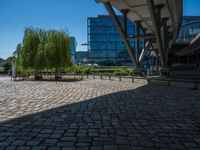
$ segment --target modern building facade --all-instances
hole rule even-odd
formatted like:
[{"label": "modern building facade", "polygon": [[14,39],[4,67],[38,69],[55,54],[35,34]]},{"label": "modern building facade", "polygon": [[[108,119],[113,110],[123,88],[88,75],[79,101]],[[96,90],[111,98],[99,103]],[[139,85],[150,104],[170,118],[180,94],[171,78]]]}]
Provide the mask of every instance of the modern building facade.
[{"label": "modern building facade", "polygon": [[71,63],[74,64],[75,62],[76,49],[77,43],[75,37],[70,37],[71,46],[70,44],[71,49],[70,53],[72,54],[70,54],[71,58]]},{"label": "modern building facade", "polygon": [[[87,21],[88,33],[88,43],[89,59],[90,63],[95,63],[101,65],[131,65],[133,64],[131,60],[125,45],[114,24],[113,23],[112,19],[107,15],[100,15],[96,17],[89,17]],[[127,31],[128,35],[135,35],[135,24],[133,23],[129,20],[127,20]],[[123,23],[123,18],[122,16],[118,16],[121,26]],[[130,43],[132,47],[135,47],[135,41],[130,39]],[[140,51],[142,50],[143,46],[144,45],[142,39],[140,42]]]},{"label": "modern building facade", "polygon": [[200,16],[183,16],[182,21],[182,23],[180,31],[176,41],[177,44],[189,44],[195,37],[197,35],[200,33]]},{"label": "modern building facade", "polygon": [[[100,65],[131,65],[133,64],[128,53],[128,51],[125,46],[123,41],[116,28],[112,20],[109,16],[105,15],[100,15],[96,17],[89,17],[87,21],[88,25],[88,40],[88,62],[92,63],[96,63]],[[190,44],[190,43],[200,32],[200,16],[184,16],[182,19],[182,23],[179,34],[178,35],[176,41],[176,45],[181,49]],[[134,35],[135,35],[135,24],[128,20],[127,24],[128,28],[127,32],[129,36]],[[149,67],[153,62],[154,64],[152,57],[151,59],[150,53],[147,53],[144,60],[143,64],[145,68],[149,68]],[[144,41],[140,39],[140,51],[141,51],[144,45]],[[135,48],[135,40],[131,40],[130,43],[134,50]],[[119,22],[120,20],[121,26],[123,23],[123,18],[122,16],[118,16]]]},{"label": "modern building facade", "polygon": [[[200,68],[200,46],[198,46],[200,34],[200,16],[184,16],[182,19],[182,25],[180,30],[179,35],[176,41],[176,46],[175,57],[174,62],[191,66],[194,68]],[[177,49],[180,48],[180,50]]]},{"label": "modern building facade", "polygon": [[87,64],[89,61],[89,52],[87,51],[78,51],[77,50],[76,55],[75,59],[76,57],[75,61],[76,59],[76,64]]}]

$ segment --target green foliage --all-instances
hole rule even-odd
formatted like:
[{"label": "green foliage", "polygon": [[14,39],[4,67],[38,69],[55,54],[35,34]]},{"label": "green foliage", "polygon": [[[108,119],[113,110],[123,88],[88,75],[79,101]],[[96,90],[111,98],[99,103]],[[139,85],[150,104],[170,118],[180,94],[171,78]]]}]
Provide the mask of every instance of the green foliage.
[{"label": "green foliage", "polygon": [[14,63],[16,68],[16,72],[22,72],[21,61],[22,49],[22,45],[20,44],[18,44],[16,50],[13,54],[13,63]]},{"label": "green foliage", "polygon": [[5,72],[5,68],[4,67],[0,67],[0,72]]},{"label": "green foliage", "polygon": [[92,67],[80,66],[73,65],[70,67],[65,69],[66,74],[67,73],[80,74],[90,74],[94,73],[93,68]]},{"label": "green foliage", "polygon": [[129,68],[122,68],[124,67],[121,68],[118,70],[114,72],[113,71],[113,75],[119,76],[122,75],[126,76],[127,75],[131,75],[132,74],[132,70]]},{"label": "green foliage", "polygon": [[106,68],[97,68],[93,67],[81,66],[76,66],[75,65],[71,66],[70,68],[68,68],[64,70],[68,73],[83,74],[100,74],[104,75],[102,74],[107,75],[122,75],[126,76],[127,75],[131,75],[132,73],[132,68],[124,67],[118,67],[108,68],[110,67]]},{"label": "green foliage", "polygon": [[6,72],[11,69],[12,65],[12,59],[14,58],[11,57],[9,57],[5,60],[3,60],[3,63],[2,67],[4,67],[4,71]]},{"label": "green foliage", "polygon": [[82,72],[84,73],[82,74],[90,74],[94,73],[93,69],[91,67],[87,67],[85,68],[84,68]]},{"label": "green foliage", "polygon": [[18,44],[15,52],[14,53],[14,62],[16,65],[17,70],[24,70],[22,71],[32,70],[36,73],[38,73],[42,71],[47,69],[56,71],[56,73],[60,73],[65,66],[70,66],[70,40],[69,36],[66,32],[62,31],[50,30],[46,30],[35,28],[29,27],[25,29],[25,31],[24,36],[22,44]]}]

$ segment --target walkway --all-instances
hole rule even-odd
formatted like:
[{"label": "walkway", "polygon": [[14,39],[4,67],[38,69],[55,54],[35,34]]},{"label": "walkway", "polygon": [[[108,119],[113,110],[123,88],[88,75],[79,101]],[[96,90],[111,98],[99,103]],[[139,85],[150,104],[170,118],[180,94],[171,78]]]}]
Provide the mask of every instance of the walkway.
[{"label": "walkway", "polygon": [[95,80],[88,80],[77,82],[27,82],[21,81],[11,82],[8,80],[0,80],[0,149],[33,149],[37,150],[50,149],[79,149],[83,150],[86,149],[97,150],[101,149],[108,150],[118,149],[122,150],[137,149],[200,149],[200,92],[181,87],[173,87],[154,85],[147,85],[144,83],[135,83],[101,80]]}]

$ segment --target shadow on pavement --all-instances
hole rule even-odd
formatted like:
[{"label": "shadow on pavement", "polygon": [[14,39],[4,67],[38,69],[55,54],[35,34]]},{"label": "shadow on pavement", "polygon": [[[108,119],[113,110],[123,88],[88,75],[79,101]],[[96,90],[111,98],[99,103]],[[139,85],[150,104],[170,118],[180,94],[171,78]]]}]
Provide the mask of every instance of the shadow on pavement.
[{"label": "shadow on pavement", "polygon": [[149,149],[158,149],[162,148],[171,149],[188,149],[186,148],[196,149],[200,148],[200,101],[198,91],[187,90],[185,93],[181,88],[152,85],[148,85],[132,90],[124,91],[105,95],[80,102],[55,108],[3,122],[0,123],[0,149],[8,148],[13,149],[17,148],[28,149],[44,149],[49,148],[62,149],[60,148],[73,149],[77,148],[84,149],[121,149],[125,150],[132,149],[140,149],[144,148]]}]

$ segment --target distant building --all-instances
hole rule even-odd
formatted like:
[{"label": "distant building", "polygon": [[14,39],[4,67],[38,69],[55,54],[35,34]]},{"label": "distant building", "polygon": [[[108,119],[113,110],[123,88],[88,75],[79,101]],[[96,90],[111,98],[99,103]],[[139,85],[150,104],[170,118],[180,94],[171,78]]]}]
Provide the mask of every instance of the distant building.
[{"label": "distant building", "polygon": [[71,63],[74,64],[75,63],[75,59],[76,49],[77,43],[75,37],[70,37],[71,45],[70,44],[71,48],[70,54],[71,58]]},{"label": "distant building", "polygon": [[177,44],[189,44],[194,37],[200,33],[200,16],[183,16],[182,21],[182,23],[180,31],[176,41]]},{"label": "distant building", "polygon": [[194,69],[197,65],[198,68],[200,68],[200,49],[196,48],[195,49],[191,49],[191,46],[186,52],[185,48],[187,48],[195,38],[196,37],[200,34],[200,16],[183,16],[180,31],[177,37],[176,42],[173,46],[171,50],[171,54],[169,55],[170,59],[169,59],[171,64],[175,64],[188,65],[193,67]]},{"label": "distant building", "polygon": [[[100,15],[96,17],[89,17],[87,21],[88,31],[88,35],[87,33],[88,39],[88,49],[89,53],[90,63],[95,63],[101,65],[131,65],[133,64],[125,45],[114,24],[113,23],[112,19],[107,15]],[[127,27],[128,27],[127,32],[130,36],[135,34],[135,24],[129,20],[128,19]],[[131,39],[130,43],[133,48],[135,47],[135,41]],[[118,18],[122,25],[123,21],[123,17],[122,16],[118,16]],[[143,40],[140,40],[140,50],[142,50],[143,46]]]},{"label": "distant building", "polygon": [[75,56],[76,60],[76,64],[84,64],[88,63],[89,57],[89,52],[87,51],[77,51],[76,54],[76,58]]},{"label": "distant building", "polygon": [[[100,15],[96,17],[89,17],[87,21],[88,32],[87,35],[88,45],[89,59],[88,59],[90,63],[96,63],[100,65],[126,65],[133,64],[131,60],[125,45],[114,24],[113,23],[112,19],[107,15]],[[177,37],[175,46],[177,46],[181,49],[190,44],[190,43],[200,32],[200,16],[183,16],[182,23],[180,30],[180,31]],[[128,21],[128,29],[127,31],[128,35],[135,35],[135,24],[129,20]],[[144,60],[143,64],[145,68],[147,68],[152,64],[151,59],[150,53],[147,53]],[[134,50],[135,48],[135,40],[131,40],[130,43]],[[118,16],[118,18],[122,26],[123,26],[123,18],[122,16]],[[144,45],[144,44],[143,40],[140,40],[140,49],[141,51]]]}]

